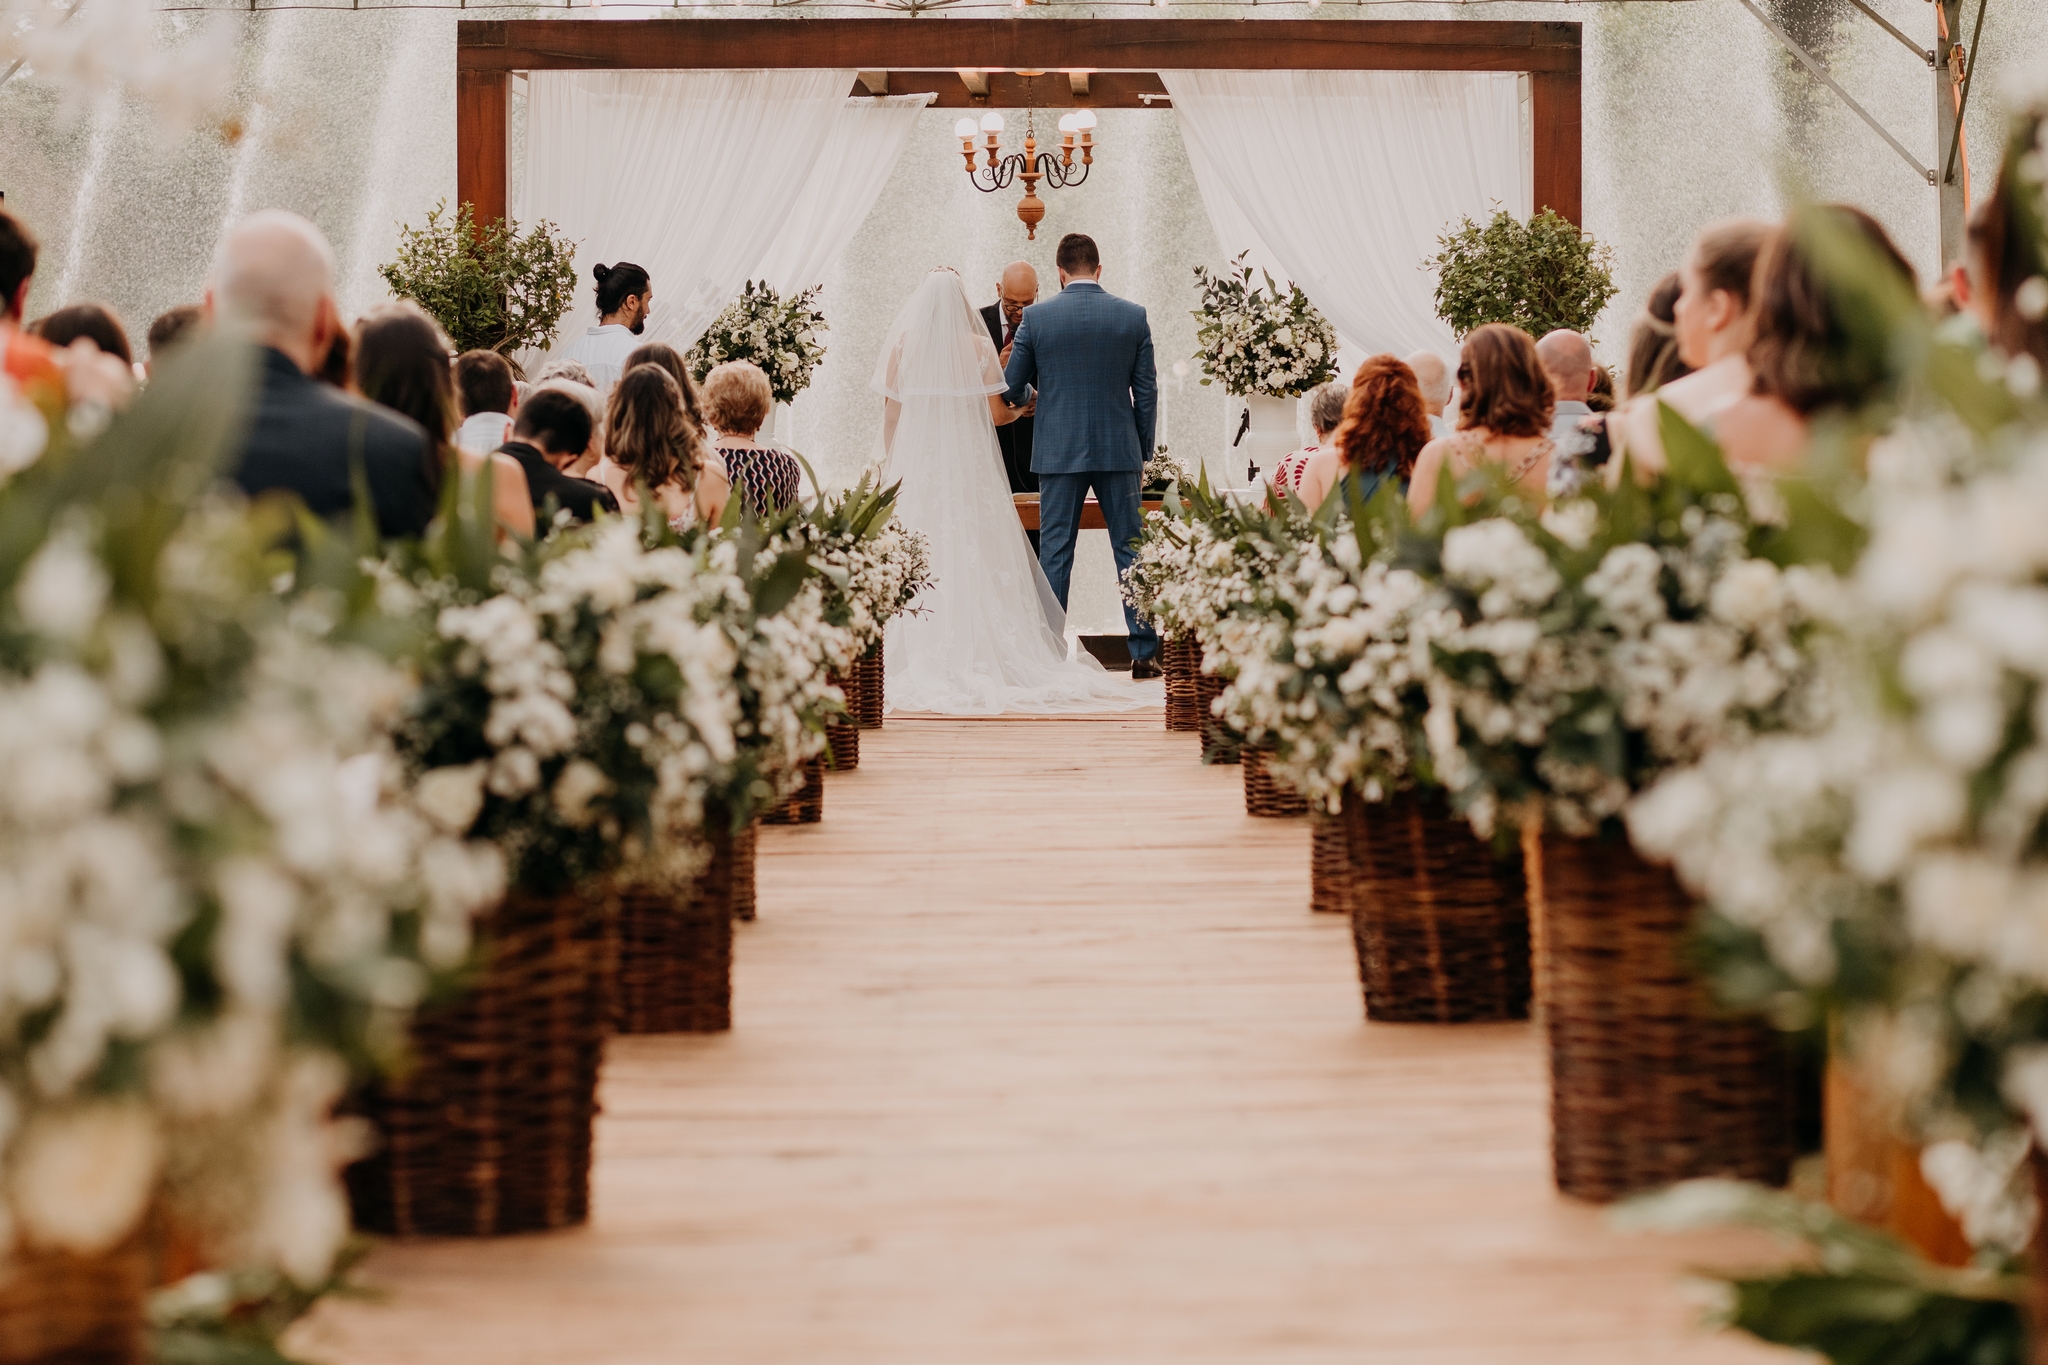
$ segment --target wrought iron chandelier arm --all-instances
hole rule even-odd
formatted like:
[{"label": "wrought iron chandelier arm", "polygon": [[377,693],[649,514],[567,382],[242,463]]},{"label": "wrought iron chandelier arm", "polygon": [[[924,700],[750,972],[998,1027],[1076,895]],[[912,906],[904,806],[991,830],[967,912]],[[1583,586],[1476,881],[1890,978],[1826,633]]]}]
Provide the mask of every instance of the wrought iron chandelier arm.
[{"label": "wrought iron chandelier arm", "polygon": [[1064,163],[1058,155],[1047,153],[1039,157],[1041,173],[1051,187],[1058,188],[1077,186],[1085,182],[1092,164],[1085,162]]},{"label": "wrought iron chandelier arm", "polygon": [[975,187],[983,192],[994,192],[1007,188],[1014,183],[1023,166],[1024,159],[1021,154],[1012,154],[1002,158],[993,166],[983,166],[977,169],[971,178]]}]

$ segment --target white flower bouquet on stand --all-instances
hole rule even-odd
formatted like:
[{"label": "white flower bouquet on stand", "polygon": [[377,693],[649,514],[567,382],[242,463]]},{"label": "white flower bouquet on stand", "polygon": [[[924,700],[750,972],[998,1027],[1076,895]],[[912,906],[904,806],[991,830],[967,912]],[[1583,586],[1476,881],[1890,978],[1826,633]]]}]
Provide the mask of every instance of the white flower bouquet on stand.
[{"label": "white flower bouquet on stand", "polygon": [[1266,274],[1263,287],[1254,284],[1255,270],[1243,263],[1246,252],[1234,259],[1228,271],[1212,274],[1202,265],[1194,268],[1201,299],[1195,314],[1203,385],[1220,382],[1229,394],[1297,397],[1336,377],[1338,341],[1333,327],[1296,284],[1284,291]]},{"label": "white flower bouquet on stand", "polygon": [[826,320],[815,304],[820,290],[813,288],[785,298],[764,281],[748,281],[739,298],[727,307],[691,348],[684,362],[699,381],[716,365],[730,361],[750,361],[767,375],[775,403],[788,404],[809,386],[814,371],[825,355]]}]

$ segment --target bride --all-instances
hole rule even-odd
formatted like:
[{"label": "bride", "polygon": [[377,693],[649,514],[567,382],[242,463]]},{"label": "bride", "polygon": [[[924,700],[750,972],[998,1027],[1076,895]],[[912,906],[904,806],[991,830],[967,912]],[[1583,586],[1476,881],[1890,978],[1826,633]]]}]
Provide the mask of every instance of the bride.
[{"label": "bride", "polygon": [[1069,660],[1063,612],[1020,527],[996,437],[996,424],[1014,417],[1001,398],[1006,386],[996,350],[957,273],[943,267],[928,274],[892,323],[871,384],[884,398],[884,481],[902,481],[897,508],[905,525],[929,538],[933,583],[917,615],[898,615],[886,626],[886,687],[891,710],[965,715],[1123,710],[1148,705],[1085,652]]}]

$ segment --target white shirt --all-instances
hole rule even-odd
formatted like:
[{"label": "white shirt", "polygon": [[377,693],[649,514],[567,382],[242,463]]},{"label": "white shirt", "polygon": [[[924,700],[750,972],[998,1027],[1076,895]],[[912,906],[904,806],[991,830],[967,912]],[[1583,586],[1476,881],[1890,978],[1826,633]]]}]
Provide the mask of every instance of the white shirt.
[{"label": "white shirt", "polygon": [[589,328],[563,351],[560,358],[577,361],[589,372],[601,397],[607,397],[621,376],[625,358],[645,342],[645,338],[622,324],[605,324]]},{"label": "white shirt", "polygon": [[1446,415],[1429,415],[1427,419],[1433,439],[1442,438],[1452,434],[1452,428]]},{"label": "white shirt", "polygon": [[1590,445],[1590,437],[1585,439],[1579,428],[1580,419],[1593,415],[1593,411],[1586,402],[1574,400],[1566,400],[1555,403],[1553,424],[1550,433],[1553,440],[1561,443],[1584,439],[1586,444]]},{"label": "white shirt", "polygon": [[496,451],[509,440],[513,424],[508,414],[487,412],[474,414],[464,420],[454,435],[454,443],[459,448],[474,454],[487,455]]}]

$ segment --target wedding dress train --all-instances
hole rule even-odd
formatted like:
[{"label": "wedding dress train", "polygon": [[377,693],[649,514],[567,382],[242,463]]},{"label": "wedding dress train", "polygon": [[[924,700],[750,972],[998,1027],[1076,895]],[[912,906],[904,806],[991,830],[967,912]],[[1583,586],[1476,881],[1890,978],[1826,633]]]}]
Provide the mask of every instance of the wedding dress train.
[{"label": "wedding dress train", "polygon": [[893,322],[870,385],[885,397],[884,481],[902,483],[897,509],[905,525],[929,538],[933,583],[916,615],[899,615],[886,626],[886,686],[890,710],[961,715],[1080,712],[1137,709],[1151,702],[1084,652],[1069,660],[1062,610],[1020,528],[987,399],[1006,390],[996,349],[956,273],[941,269],[927,276]]}]

